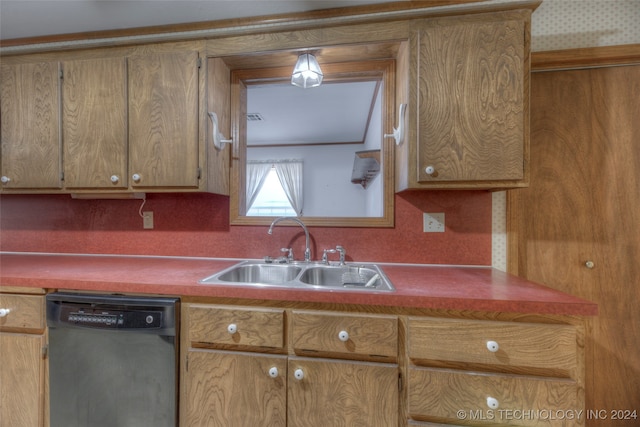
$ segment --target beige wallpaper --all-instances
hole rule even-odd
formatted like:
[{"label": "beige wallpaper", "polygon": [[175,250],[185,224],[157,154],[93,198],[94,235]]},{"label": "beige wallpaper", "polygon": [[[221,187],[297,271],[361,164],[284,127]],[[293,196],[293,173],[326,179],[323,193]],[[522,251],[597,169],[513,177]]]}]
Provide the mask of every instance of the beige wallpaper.
[{"label": "beige wallpaper", "polygon": [[541,51],[640,43],[640,0],[545,0],[532,15],[532,51]]}]

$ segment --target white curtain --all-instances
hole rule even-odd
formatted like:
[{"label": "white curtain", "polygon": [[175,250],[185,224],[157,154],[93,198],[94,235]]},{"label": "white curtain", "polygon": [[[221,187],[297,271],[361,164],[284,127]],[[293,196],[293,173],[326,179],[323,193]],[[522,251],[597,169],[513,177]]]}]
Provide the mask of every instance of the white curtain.
[{"label": "white curtain", "polygon": [[250,209],[265,181],[266,177],[272,166],[272,162],[247,162],[247,171],[246,194],[246,211]]},{"label": "white curtain", "polygon": [[293,160],[291,161],[282,161],[274,162],[273,165],[283,188],[292,207],[298,216],[302,216],[303,206],[303,162],[298,160]]}]

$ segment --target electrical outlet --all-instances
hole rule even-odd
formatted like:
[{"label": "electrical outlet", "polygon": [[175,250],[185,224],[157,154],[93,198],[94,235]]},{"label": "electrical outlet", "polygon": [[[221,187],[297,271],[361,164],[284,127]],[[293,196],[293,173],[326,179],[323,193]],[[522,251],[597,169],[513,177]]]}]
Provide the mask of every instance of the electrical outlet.
[{"label": "electrical outlet", "polygon": [[154,223],[153,212],[151,211],[146,211],[144,212],[143,213],[143,228],[146,229],[153,229],[154,227]]},{"label": "electrical outlet", "polygon": [[423,232],[445,232],[445,213],[423,213]]}]

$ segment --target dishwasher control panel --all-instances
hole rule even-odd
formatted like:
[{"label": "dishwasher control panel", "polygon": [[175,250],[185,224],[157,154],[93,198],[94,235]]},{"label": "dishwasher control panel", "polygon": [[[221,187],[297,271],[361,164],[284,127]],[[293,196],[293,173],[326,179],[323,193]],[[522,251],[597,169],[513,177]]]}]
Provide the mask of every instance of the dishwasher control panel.
[{"label": "dishwasher control panel", "polygon": [[62,304],[60,307],[60,322],[77,326],[97,328],[128,329],[154,329],[162,327],[162,311],[138,310],[134,311],[120,310],[116,308],[102,307],[93,307],[80,304]]},{"label": "dishwasher control panel", "polygon": [[47,327],[52,328],[76,328],[89,330],[136,331],[168,337],[175,337],[177,333],[176,327],[179,316],[179,299],[175,297],[130,296],[115,294],[85,294],[65,291],[51,293],[46,296],[46,307]]}]

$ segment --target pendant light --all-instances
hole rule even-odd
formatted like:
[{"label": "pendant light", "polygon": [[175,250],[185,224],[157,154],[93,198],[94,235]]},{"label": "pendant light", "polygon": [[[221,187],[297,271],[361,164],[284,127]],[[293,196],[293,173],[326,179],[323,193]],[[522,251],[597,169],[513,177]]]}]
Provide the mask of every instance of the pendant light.
[{"label": "pendant light", "polygon": [[303,88],[319,87],[323,79],[323,75],[319,65],[314,55],[309,53],[305,53],[300,55],[299,56],[293,71],[291,79],[291,83],[296,86]]}]

